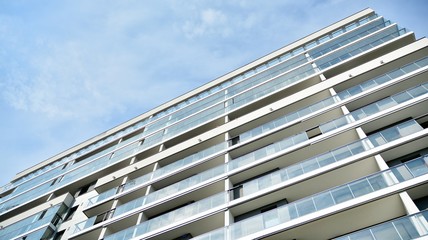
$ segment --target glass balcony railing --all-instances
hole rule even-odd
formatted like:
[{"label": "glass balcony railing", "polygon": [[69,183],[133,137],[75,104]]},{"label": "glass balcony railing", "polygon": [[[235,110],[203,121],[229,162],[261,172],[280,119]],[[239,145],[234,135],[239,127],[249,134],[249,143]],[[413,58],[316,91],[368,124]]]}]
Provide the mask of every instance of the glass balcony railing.
[{"label": "glass balcony railing", "polygon": [[[14,191],[22,192],[23,190],[27,190],[37,184],[59,175],[63,172],[70,170],[69,167],[74,167],[79,164],[69,164],[73,161],[78,158],[112,142],[119,139],[125,135],[136,131],[140,129],[144,126],[148,119],[144,119],[114,134],[96,142],[70,155],[52,163],[13,182],[6,185],[1,188],[0,193],[1,193],[14,187],[18,186]],[[96,158],[100,156],[100,153],[89,155],[85,160],[79,161],[80,163],[87,162]],[[19,186],[20,190],[17,190]],[[104,149],[101,153],[105,151]],[[111,149],[112,147],[107,149]]]},{"label": "glass balcony railing", "polygon": [[94,225],[96,220],[97,216],[94,216],[90,218],[76,224],[72,226],[71,230],[71,234],[75,234],[81,231]]},{"label": "glass balcony railing", "polygon": [[290,72],[266,81],[252,89],[243,91],[229,100],[226,100],[227,104],[226,108],[224,103],[213,106],[189,117],[185,120],[172,125],[165,130],[164,141],[189,129],[214,119],[233,110],[267,95],[275,91],[289,86],[316,72],[311,65],[307,64]]},{"label": "glass balcony railing", "polygon": [[[163,116],[161,119],[157,118],[152,118],[157,122],[154,122],[147,127],[148,133],[152,133],[177,122],[187,117],[188,116],[218,104],[230,97],[241,94],[243,92],[247,89],[264,82],[307,62],[307,58],[301,54],[293,57],[284,58],[280,61],[272,61],[265,67],[258,67],[257,70],[251,70],[247,73],[236,78],[228,84],[223,84],[213,91],[201,93],[198,101],[193,101],[192,104],[187,105],[183,104],[183,107],[172,112],[168,115]],[[169,135],[173,135],[170,130]]]},{"label": "glass balcony railing", "polygon": [[271,67],[270,68],[255,75],[246,80],[232,86],[228,88],[227,95],[229,97],[234,96],[250,88],[260,84],[264,82],[280,75],[286,72],[303,64],[308,62],[307,58],[303,54],[299,54],[301,55],[296,56]]},{"label": "glass balcony railing", "polygon": [[[412,120],[402,123],[369,136],[366,138],[337,148],[325,153],[313,157],[289,166],[256,179],[247,182],[242,185],[242,193],[241,197],[246,196],[275,185],[286,182],[288,180],[313,171],[336,162],[341,161],[355,155],[392,141],[419,131],[423,129],[416,121]],[[378,140],[381,135],[382,141]]]},{"label": "glass balcony railing", "polygon": [[382,75],[358,85],[347,89],[337,94],[340,99],[344,99],[362,92],[392,80],[427,66],[428,64],[428,57],[426,57],[416,61]]},{"label": "glass balcony railing", "polygon": [[381,240],[385,239],[392,240],[408,240],[420,238],[428,235],[428,209],[419,213],[403,217],[384,223],[379,224],[347,235],[336,238],[333,240],[352,240],[356,239],[373,240]]},{"label": "glass balcony railing", "polygon": [[148,220],[141,223],[135,226],[129,228],[107,236],[103,239],[108,240],[125,240],[151,232],[160,228],[175,224],[179,222],[196,216],[201,215],[206,212],[222,205],[227,202],[227,194],[224,192],[217,194],[180,208],[159,216]]},{"label": "glass balcony railing", "polygon": [[377,31],[390,25],[392,23],[389,21],[385,21],[382,17],[367,24],[363,27],[355,30],[345,35],[340,36],[326,44],[319,46],[308,52],[309,56],[313,59],[317,58],[330,52],[334,51],[334,50],[349,44]]},{"label": "glass balcony railing", "polygon": [[185,179],[173,184],[166,187],[153,192],[147,195],[118,206],[114,212],[113,217],[115,217],[132,210],[155,202],[163,198],[169,197],[181,191],[194,188],[194,186],[208,180],[219,176],[225,173],[226,169],[225,165],[220,165]]},{"label": "glass balcony railing", "polygon": [[[192,163],[204,158],[204,156],[208,156],[214,154],[223,150],[227,147],[226,143],[221,143],[217,145],[173,163],[157,170],[152,173],[149,173],[133,180],[124,186],[123,190],[126,190],[135,186],[144,184],[145,183],[156,178],[163,176],[171,172],[176,170],[182,166],[186,166]],[[257,158],[264,154],[271,154],[275,152],[281,151],[287,148],[308,139],[306,133],[301,133],[271,145],[263,148],[257,151],[233,160],[229,166],[232,169],[236,168],[242,165],[245,165],[253,161]],[[92,198],[86,203],[86,206],[90,206],[94,204],[110,197],[118,193],[116,187],[115,190],[111,189]]]},{"label": "glass balcony railing", "polygon": [[[228,169],[233,169],[248,164],[256,159],[247,157],[245,160],[231,161],[231,162],[212,168],[163,188],[146,195],[130,201],[121,205],[117,206],[111,217],[116,217],[122,214],[155,202],[161,199],[170,197],[181,191],[194,188],[194,186],[203,182],[217,178],[228,171]],[[273,144],[275,147],[266,154],[272,154],[283,150],[307,139],[305,132],[280,141],[277,143]],[[80,231],[93,225],[93,217],[76,225],[74,231]],[[90,203],[103,198],[108,194],[115,194],[116,188],[113,188],[95,197],[89,200]],[[208,153],[215,153],[216,151],[215,147],[224,147],[220,143],[219,145],[206,149],[204,153],[197,153],[201,156]],[[144,179],[148,179],[144,176],[153,176],[153,173],[142,176]],[[261,157],[260,149],[256,157]],[[158,172],[163,173],[166,172],[161,168]],[[166,169],[167,173],[169,169],[173,170],[172,166]],[[181,164],[172,163],[177,166]],[[265,149],[270,149],[269,145],[268,148],[262,148]],[[245,156],[249,156],[252,154],[248,154]]]},{"label": "glass balcony railing", "polygon": [[277,153],[293,146],[299,143],[306,141],[308,138],[306,132],[304,132],[299,134],[286,138],[277,142],[266,146],[237,158],[233,159],[229,162],[229,169],[235,169],[245,165],[247,165],[255,161],[270,155]]},{"label": "glass balcony railing", "polygon": [[215,105],[201,111],[196,114],[191,115],[182,121],[174,123],[174,124],[166,128],[163,136],[161,140],[165,140],[173,137],[174,136],[186,131],[194,127],[217,118],[218,117],[226,113],[226,108],[225,110],[224,104],[220,103],[220,104]]},{"label": "glass balcony railing", "polygon": [[426,155],[403,164],[362,178],[317,194],[296,201],[269,211],[254,216],[235,223],[227,227],[210,232],[193,238],[194,240],[211,239],[215,236],[215,239],[240,239],[261,231],[290,221],[301,217],[348,201],[377,191],[383,189],[387,188],[428,173],[428,156]]},{"label": "glass balcony railing", "polygon": [[119,187],[115,187],[101,193],[95,196],[90,198],[85,202],[83,206],[86,207],[92,206],[93,205],[104,200],[109,198],[114,195],[121,192],[121,186],[117,186]]},{"label": "glass balcony railing", "polygon": [[110,197],[114,196],[118,193],[128,191],[128,190],[137,186],[140,186],[152,180],[158,179],[171,173],[175,171],[178,171],[195,163],[200,162],[207,158],[211,157],[227,148],[227,144],[223,142],[186,157],[182,159],[167,165],[158,169],[154,171],[137,178],[130,180],[119,189],[119,187],[115,187],[89,199],[85,204],[86,207],[88,207]]},{"label": "glass balcony railing", "polygon": [[351,44],[339,50],[316,61],[316,65],[322,70],[339,63],[359,54],[367,51],[373,48],[382,44],[398,37],[406,33],[408,31],[404,28],[400,29],[396,26],[391,26],[383,29],[379,32],[367,37],[367,38],[357,42]]},{"label": "glass balcony railing", "polygon": [[[329,122],[320,125],[320,130],[324,133],[358,120],[419,96],[428,92],[428,83],[423,84],[397,94],[366,106],[344,116]],[[133,187],[162,176],[180,168],[186,166],[217,152],[223,151],[226,147],[224,143],[222,143],[173,163],[159,169],[152,173],[147,174],[133,180],[124,185],[123,191]],[[293,113],[262,125],[256,128],[246,132],[240,135],[240,140],[245,141],[262,133],[283,125],[287,122],[293,120]],[[242,159],[235,159],[235,162],[230,166],[235,169],[239,161],[249,161],[248,158],[261,158],[257,155],[262,155],[277,149],[276,151],[281,150],[290,144],[296,144],[292,139],[288,139],[286,143],[277,143],[279,146],[268,146],[253,153],[249,156],[242,157]],[[331,105],[333,97],[315,104],[298,111],[298,116],[304,116],[304,113],[309,113]],[[118,189],[114,188],[94,197],[89,200],[88,206],[105,199],[118,193]],[[423,60],[428,63],[425,58],[414,63],[404,66],[405,70],[399,69],[392,72],[395,77],[400,74],[404,74],[411,70],[415,70],[419,65],[423,66]],[[377,86],[374,79],[369,81],[370,85],[366,82],[360,85],[367,85],[372,87]],[[343,98],[351,97],[347,89],[346,90]],[[354,94],[361,91],[350,91]],[[304,135],[298,135],[297,140]],[[352,87],[356,89],[361,89],[358,84],[358,88]],[[367,86],[363,89],[367,91]],[[389,76],[389,74],[385,74],[384,76]]]},{"label": "glass balcony railing", "polygon": [[223,142],[213,146],[186,157],[179,161],[172,163],[161,168],[153,172],[153,177],[151,178],[158,178],[178,169],[189,165],[193,163],[195,163],[213,156],[226,149],[228,145],[224,142]]},{"label": "glass balcony railing", "polygon": [[[184,131],[189,127],[195,126],[197,123],[206,121],[211,120],[213,116],[209,114],[205,117],[200,118],[202,117],[198,113],[196,121],[198,122],[193,122],[189,120],[185,122],[186,126],[182,125],[176,125],[181,127],[179,127],[179,128],[175,126],[168,129],[167,134],[168,135],[170,134],[173,128],[175,128],[179,130],[180,131]],[[156,143],[161,140],[162,137],[161,134],[157,134],[159,135],[152,135],[154,136],[152,140],[148,141],[151,142]],[[144,148],[148,148],[150,144],[145,144],[146,142],[145,140],[142,145],[137,149],[133,152],[137,152]],[[288,82],[283,82],[281,86],[284,86],[300,79],[298,76],[302,76],[300,75],[299,75],[295,77],[298,77],[293,79]],[[144,178],[143,176],[143,181],[145,181],[149,178],[146,175]],[[222,105],[221,108],[221,115],[224,111],[224,109]],[[216,117],[218,112],[218,111],[214,111],[215,115]],[[211,108],[209,111],[217,109],[215,108]],[[307,72],[303,74],[306,76]],[[113,191],[110,192],[113,193]]]},{"label": "glass balcony railing", "polygon": [[54,179],[36,187],[15,197],[5,200],[4,204],[0,205],[0,212],[4,212],[10,209],[37,197],[40,197],[40,192],[48,192],[66,185],[80,178],[90,174],[102,168],[129,156],[135,152],[135,147],[138,146],[139,142],[135,142],[123,147],[116,150],[113,155],[109,154],[96,159],[88,163],[81,167],[77,167],[64,175],[58,179]]},{"label": "glass balcony railing", "polygon": [[[47,189],[42,189],[40,185],[46,185],[46,181],[53,180],[52,178],[59,175],[64,173],[73,169],[77,169],[79,166],[91,161],[103,155],[108,151],[114,151],[114,146],[99,153],[95,154],[88,158],[78,162],[78,163],[72,165],[68,165],[63,168],[56,168],[44,174],[35,177],[30,181],[25,182],[20,185],[16,188],[14,192],[1,199],[3,203],[4,202],[18,195],[23,194],[29,194],[30,191],[39,193]],[[15,200],[14,202],[16,203],[20,202]],[[30,189],[34,187],[37,188]]]},{"label": "glass balcony railing", "polygon": [[59,204],[49,209],[45,212],[40,212],[8,226],[0,230],[0,239],[12,239],[15,237],[19,236],[44,225],[48,225],[54,222],[58,215],[58,211],[62,205]]},{"label": "glass balcony railing", "polygon": [[297,69],[274,78],[256,87],[230,99],[227,102],[228,110],[232,110],[242,106],[255,100],[265,96],[278,90],[282,89],[298,82],[309,76],[314,74],[318,70],[313,68],[311,64],[306,64]]},{"label": "glass balcony railing", "polygon": [[379,112],[390,108],[404,102],[408,101],[424,94],[428,93],[428,83],[424,83],[424,84],[417,86],[399,93],[395,94],[391,96],[353,111],[349,114],[343,116],[334,120],[325,123],[320,125],[319,127],[322,133],[325,133],[331,131],[347,124],[364,118],[370,116]]},{"label": "glass balcony railing", "polygon": [[[386,143],[422,130],[417,122],[413,120],[409,120],[369,136],[369,137],[341,147],[290,166],[256,179],[247,182],[242,185],[242,194],[240,197],[249,195],[257,192],[267,187],[279,184],[296,177],[315,170],[333,163],[341,161],[349,157]],[[124,204],[117,206],[111,217],[116,217],[122,214],[155,202],[164,198],[170,197],[181,191],[194,188],[197,184],[214,179],[235,168],[246,165],[253,161],[258,160],[264,157],[286,149],[292,145],[290,139],[298,139],[303,142],[306,139],[299,134],[286,139],[287,141],[282,140],[277,143],[267,146],[272,149],[269,153],[265,147],[265,153],[252,158],[252,161],[241,161],[237,166],[234,159],[225,165],[221,165],[210,169],[151,193],[147,195],[130,201]],[[92,226],[94,218],[91,218],[80,223],[75,226],[75,232],[80,231],[88,227]],[[379,143],[379,136],[385,141]],[[254,151],[258,153],[261,149]],[[374,145],[371,141],[376,141]],[[282,145],[285,141],[286,145]],[[277,146],[276,148],[271,146]]]},{"label": "glass balcony railing", "polygon": [[[428,57],[425,57],[402,67],[364,82],[360,84],[344,90],[340,92],[336,95],[295,111],[252,129],[245,132],[237,136],[240,142],[242,142],[271,130],[282,126],[297,119],[308,115],[314,112],[330,106],[342,100],[344,100],[360,93],[366,91],[409,73],[415,71],[428,65]],[[338,120],[338,124],[344,124],[349,119],[342,119]],[[323,126],[324,130],[330,131],[327,129],[334,127],[335,122],[331,124],[334,126]],[[398,95],[396,101],[401,103],[403,100],[398,99]]]},{"label": "glass balcony railing", "polygon": [[400,138],[423,130],[423,128],[414,120],[411,120],[404,122],[395,126],[381,131],[370,135],[368,138],[369,139],[371,144],[372,144],[376,147],[385,144],[389,142]]},{"label": "glass balcony railing", "polygon": [[14,238],[10,240],[23,240],[21,239],[30,240],[36,240],[43,239],[41,240],[47,239],[52,240],[51,238],[54,232],[54,230],[50,227],[52,226],[47,226],[40,228],[25,235],[25,238]]}]

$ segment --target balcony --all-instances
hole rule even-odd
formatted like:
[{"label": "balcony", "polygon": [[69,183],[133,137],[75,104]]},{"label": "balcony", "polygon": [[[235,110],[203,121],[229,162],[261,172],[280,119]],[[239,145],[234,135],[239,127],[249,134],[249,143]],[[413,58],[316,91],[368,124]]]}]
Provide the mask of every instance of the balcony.
[{"label": "balcony", "polygon": [[279,226],[292,221],[317,212],[328,209],[338,209],[338,205],[391,187],[418,177],[428,174],[428,154],[401,165],[362,178],[317,194],[296,201],[283,206],[246,219],[226,227],[194,238],[195,240],[208,239],[234,239],[262,237],[261,232],[269,236],[273,234],[264,230],[274,227],[277,233],[283,230]]},{"label": "balcony", "polygon": [[[379,132],[359,141],[350,144],[301,162],[273,173],[246,183],[242,187],[243,195],[240,197],[254,194],[268,187],[274,187],[304,174],[312,172],[323,167],[334,163],[376,147],[398,139],[419,131],[423,129],[414,120],[410,120]],[[153,192],[147,195],[133,200],[118,206],[115,211],[109,217],[116,218],[126,213],[130,213],[134,214],[143,210],[147,212],[147,207],[152,206],[161,202],[169,201],[187,191],[195,191],[200,184],[211,182],[223,176],[227,173],[226,169],[230,168],[234,165],[232,160],[231,166],[221,165],[166,187]],[[76,225],[74,233],[90,227],[98,222],[94,221],[100,217],[97,216],[89,219]]]},{"label": "balcony", "polygon": [[428,209],[419,213],[407,216],[391,221],[374,226],[368,228],[354,233],[336,238],[333,240],[351,240],[355,239],[374,240],[388,239],[389,240],[408,240],[426,236],[428,235]]}]

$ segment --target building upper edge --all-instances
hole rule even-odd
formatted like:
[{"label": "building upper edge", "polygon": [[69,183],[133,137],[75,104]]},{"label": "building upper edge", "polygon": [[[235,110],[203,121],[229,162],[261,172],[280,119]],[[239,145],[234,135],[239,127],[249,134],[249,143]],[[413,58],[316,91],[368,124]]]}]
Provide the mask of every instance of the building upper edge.
[{"label": "building upper edge", "polygon": [[222,83],[263,63],[269,60],[285,53],[320,37],[335,30],[340,27],[371,14],[375,12],[371,8],[367,8],[329,25],[328,26],[295,41],[249,63],[223,75],[205,84],[166,102],[148,111],[125,122],[97,135],[74,146],[39,163],[16,174],[11,181],[16,180],[26,175],[69,155],[78,150],[96,142],[106,137],[142,120],[154,114],[170,107],[197,94]]}]

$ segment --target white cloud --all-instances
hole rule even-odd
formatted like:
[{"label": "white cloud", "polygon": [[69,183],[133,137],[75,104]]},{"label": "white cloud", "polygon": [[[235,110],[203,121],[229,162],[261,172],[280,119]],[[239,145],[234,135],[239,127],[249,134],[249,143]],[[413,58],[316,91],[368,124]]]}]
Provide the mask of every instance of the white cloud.
[{"label": "white cloud", "polygon": [[222,11],[210,8],[199,10],[198,15],[192,19],[186,21],[183,26],[182,29],[188,38],[200,37],[204,35],[215,35],[223,37],[229,36],[231,32],[231,25],[230,27],[231,22],[229,21],[228,16],[224,13]]},{"label": "white cloud", "polygon": [[227,23],[227,18],[225,14],[218,10],[212,9],[206,9],[201,12],[201,19],[203,24],[206,25],[210,26],[219,25],[223,25]]}]

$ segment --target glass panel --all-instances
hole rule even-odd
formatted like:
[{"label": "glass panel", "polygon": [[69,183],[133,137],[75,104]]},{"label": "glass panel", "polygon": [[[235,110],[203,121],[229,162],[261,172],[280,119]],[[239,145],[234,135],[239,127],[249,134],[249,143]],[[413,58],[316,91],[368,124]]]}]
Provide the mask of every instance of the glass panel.
[{"label": "glass panel", "polygon": [[360,141],[353,143],[349,145],[348,144],[350,151],[351,151],[353,155],[363,152],[366,150],[363,143]]},{"label": "glass panel", "polygon": [[335,162],[335,159],[331,152],[330,152],[328,153],[327,153],[317,157],[318,161],[320,165],[320,166],[324,166],[332,163]]},{"label": "glass panel", "polygon": [[355,197],[361,196],[369,193],[373,191],[367,179],[363,179],[356,182],[350,183],[349,186],[351,189],[354,196]]},{"label": "glass panel", "polygon": [[255,159],[258,160],[262,158],[267,156],[266,148],[262,148],[262,149],[257,150],[254,152],[255,156]]},{"label": "glass panel", "polygon": [[428,157],[421,157],[416,160],[409,162],[406,164],[409,169],[414,176],[420,176],[424,174],[428,173]]},{"label": "glass panel", "polygon": [[[384,223],[379,224],[359,231],[348,235],[343,236],[339,238],[335,238],[335,240],[364,239],[416,239],[422,236],[426,236],[427,232],[426,230],[428,226],[426,220],[423,216],[428,211],[423,211],[422,213],[418,213],[413,215],[407,216],[394,220]],[[418,227],[420,231],[417,230]],[[376,238],[373,237],[376,236]]]},{"label": "glass panel", "polygon": [[378,85],[377,84],[374,80],[373,80],[369,80],[367,81],[362,83],[361,86],[363,90],[364,91],[372,88]]},{"label": "glass panel", "polygon": [[372,144],[376,147],[384,144],[387,143],[384,138],[383,138],[381,134],[377,133],[377,134],[370,135],[368,138]]},{"label": "glass panel", "polygon": [[396,78],[403,75],[404,74],[406,74],[400,69],[399,69],[389,72],[388,73],[389,76],[394,79],[395,78]]},{"label": "glass panel", "polygon": [[287,140],[282,140],[278,143],[280,143],[280,148],[282,149],[286,149],[294,145],[292,140],[290,139],[285,139]]},{"label": "glass panel", "polygon": [[259,189],[257,182],[258,181],[252,181],[245,183],[243,186],[243,195],[246,196],[250,194],[258,191]]},{"label": "glass panel", "polygon": [[381,175],[376,175],[368,177],[368,180],[370,184],[375,191],[378,190],[388,187],[391,184],[388,184],[385,178],[386,176],[386,174],[379,174]]},{"label": "glass panel", "polygon": [[254,233],[263,229],[263,220],[261,216],[257,216],[259,217],[254,217],[246,219],[237,223],[232,225],[231,228],[231,235],[232,239],[237,239],[243,236],[245,236]]},{"label": "glass panel", "polygon": [[340,148],[339,148],[333,151],[333,155],[334,155],[336,159],[344,159],[350,156],[352,156],[352,154],[347,147],[342,147]]},{"label": "glass panel", "polygon": [[379,110],[382,110],[387,109],[391,107],[396,105],[395,101],[393,101],[389,96],[388,98],[381,100],[377,102],[376,102],[379,108]]},{"label": "glass panel", "polygon": [[375,79],[374,80],[376,83],[380,85],[381,84],[387,82],[392,79],[389,75],[383,75],[379,77],[378,77]]},{"label": "glass panel", "polygon": [[403,71],[407,73],[411,72],[418,69],[418,66],[417,65],[412,63],[413,64],[409,64],[403,67],[402,68]]},{"label": "glass panel", "polygon": [[396,167],[392,169],[392,171],[399,182],[402,182],[409,179],[413,178],[413,177],[411,173],[405,165],[401,165],[401,166]]},{"label": "glass panel", "polygon": [[287,121],[289,122],[298,118],[299,118],[299,116],[298,112],[295,112],[286,116]]},{"label": "glass panel", "polygon": [[391,228],[387,225],[381,225],[379,226],[375,227],[372,229],[373,235],[377,238],[375,239],[380,239],[397,240],[402,240],[399,235],[397,231],[396,232],[394,228]]},{"label": "glass panel", "polygon": [[372,115],[378,113],[380,111],[377,105],[376,104],[372,104],[367,106],[366,106],[361,109],[365,112],[366,115]]},{"label": "glass panel", "polygon": [[298,217],[297,211],[295,205],[296,204],[288,204],[290,205],[286,205],[279,208],[277,210],[280,217],[281,222],[285,222],[296,218]]},{"label": "glass panel", "polygon": [[390,128],[386,130],[380,132],[384,138],[385,139],[389,142],[390,141],[395,140],[399,138],[400,138],[400,134],[397,128],[393,127],[394,128]]},{"label": "glass panel", "polygon": [[358,85],[347,89],[348,91],[351,95],[355,95],[362,92],[363,90],[360,85]]},{"label": "glass panel", "polygon": [[428,65],[428,58],[427,57],[420,60],[417,61],[416,64],[421,67],[423,67],[427,65]]},{"label": "glass panel", "polygon": [[408,218],[404,218],[393,222],[394,225],[396,229],[403,239],[414,239],[420,236],[420,235],[410,219]]},{"label": "glass panel", "polygon": [[397,126],[398,131],[401,136],[406,136],[419,131],[423,130],[423,129],[416,121],[412,120],[405,122]]},{"label": "glass panel", "polygon": [[329,122],[328,122],[320,125],[319,127],[322,133],[326,133],[336,128],[335,122],[333,121]]},{"label": "glass panel", "polygon": [[318,162],[316,160],[318,159],[314,158],[309,160],[308,160],[301,163],[304,172],[309,172],[311,171],[319,168]]},{"label": "glass panel", "polygon": [[401,103],[406,101],[412,98],[410,94],[406,92],[402,92],[402,93],[397,94],[391,97],[398,103]]},{"label": "glass panel", "polygon": [[335,189],[333,189],[331,193],[333,197],[336,204],[349,200],[353,198],[353,196],[348,186],[346,185]]},{"label": "glass panel", "polygon": [[300,164],[298,165],[293,165],[287,168],[286,170],[288,174],[289,177],[292,178],[303,174],[304,173],[303,169],[302,169]]},{"label": "glass panel", "polygon": [[329,207],[335,204],[331,194],[330,192],[324,192],[319,194],[318,194],[313,197],[316,207],[319,210]]},{"label": "glass panel", "polygon": [[301,200],[297,202],[296,201],[296,205],[299,216],[302,216],[316,211],[316,209],[313,201],[312,198],[308,198],[306,199]]},{"label": "glass panel", "polygon": [[278,215],[278,213],[275,209],[274,211],[270,211],[263,213],[264,227],[264,228],[268,228],[279,224],[280,223]]},{"label": "glass panel", "polygon": [[364,232],[359,232],[351,235],[349,239],[354,240],[375,240],[372,235],[370,231],[362,231]]}]

